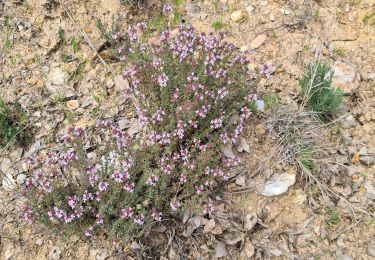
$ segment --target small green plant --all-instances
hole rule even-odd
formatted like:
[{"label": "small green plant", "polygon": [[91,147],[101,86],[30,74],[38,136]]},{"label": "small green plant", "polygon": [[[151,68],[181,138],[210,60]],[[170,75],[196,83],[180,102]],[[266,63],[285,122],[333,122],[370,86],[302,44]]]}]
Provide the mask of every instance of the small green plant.
[{"label": "small green plant", "polygon": [[347,50],[344,48],[338,48],[334,50],[334,54],[338,55],[340,57],[346,57],[347,55]]},{"label": "small green plant", "polygon": [[60,39],[60,44],[63,45],[66,43],[66,35],[65,30],[60,27],[59,27],[58,31],[59,41]]},{"label": "small green plant", "polygon": [[319,113],[324,119],[328,119],[335,115],[339,107],[342,102],[343,96],[343,91],[338,88],[334,88],[332,85],[333,69],[332,71],[329,65],[317,62],[309,65],[308,68],[300,81],[300,85],[302,90],[302,96],[304,104],[311,108],[315,112]]},{"label": "small green plant", "polygon": [[224,25],[221,19],[217,19],[213,21],[211,26],[213,26],[211,27],[217,31],[218,30],[222,30],[220,29],[224,28]]},{"label": "small green plant", "polygon": [[80,40],[78,40],[74,38],[72,38],[71,41],[72,51],[75,53],[80,50]]},{"label": "small green plant", "polygon": [[318,20],[321,16],[320,10],[318,8],[314,13],[314,18]]},{"label": "small green plant", "polygon": [[363,18],[363,22],[367,25],[369,24],[371,25],[375,25],[375,12],[368,14]]},{"label": "small green plant", "polygon": [[280,102],[280,98],[278,94],[276,93],[270,93],[272,94],[265,95],[262,97],[265,103],[265,109],[267,110],[275,108],[279,106]]},{"label": "small green plant", "polygon": [[34,56],[34,62],[39,66],[43,65],[42,64],[41,56],[40,55],[36,53]]},{"label": "small green plant", "polygon": [[341,220],[340,217],[339,213],[334,210],[335,209],[330,208],[326,208],[326,213],[328,214],[328,218],[326,223],[328,227],[333,227],[337,225],[340,221]]},{"label": "small green plant", "polygon": [[31,135],[30,131],[20,131],[27,127],[28,121],[28,117],[19,104],[8,104],[0,97],[0,144],[3,145],[9,143],[13,143],[11,144],[17,143],[21,145],[26,145],[31,139]]}]

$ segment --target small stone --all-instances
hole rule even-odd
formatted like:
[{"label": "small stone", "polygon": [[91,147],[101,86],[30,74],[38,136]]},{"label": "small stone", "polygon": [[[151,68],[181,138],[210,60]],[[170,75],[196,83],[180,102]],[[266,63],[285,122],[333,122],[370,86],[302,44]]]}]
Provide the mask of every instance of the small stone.
[{"label": "small stone", "polygon": [[39,246],[41,246],[43,243],[43,239],[39,238],[37,240],[36,238],[35,244]]},{"label": "small stone", "polygon": [[250,152],[250,147],[246,140],[246,139],[241,136],[238,139],[237,144],[236,142],[236,147],[237,151],[241,153],[242,152],[244,151],[248,153]]},{"label": "small stone", "polygon": [[290,186],[291,186],[295,183],[296,179],[296,174],[292,173],[285,173],[281,174],[277,174],[273,175],[270,179],[266,181],[265,185],[257,192],[260,194],[266,196],[273,196],[280,195],[286,192]]},{"label": "small stone", "polygon": [[349,128],[354,127],[358,124],[357,123],[353,115],[349,114],[351,115],[349,115],[346,117],[344,119],[342,124],[344,128]]},{"label": "small stone", "polygon": [[228,252],[224,243],[219,242],[215,247],[215,257],[217,258],[224,257],[228,255]]},{"label": "small stone", "polygon": [[210,219],[204,227],[203,232],[204,233],[206,234],[207,233],[211,231],[215,228],[216,224],[214,219]]},{"label": "small stone", "polygon": [[342,254],[336,257],[338,258],[335,259],[340,260],[354,260],[354,258],[348,255]]},{"label": "small stone", "polygon": [[247,214],[245,218],[245,221],[244,226],[247,231],[249,231],[253,230],[255,226],[258,222],[258,218],[256,213],[250,213],[252,214]]},{"label": "small stone", "polygon": [[354,65],[341,61],[336,61],[333,66],[332,68],[334,72],[333,79],[333,85],[336,87],[340,88],[347,94],[351,94],[358,89],[360,76],[359,76]]},{"label": "small stone", "polygon": [[78,100],[71,100],[67,102],[67,107],[72,110],[77,110],[75,109],[79,108],[79,104]]},{"label": "small stone", "polygon": [[23,150],[24,149],[20,148],[15,150],[8,156],[10,157],[12,162],[17,162],[21,158]]},{"label": "small stone", "polygon": [[246,11],[250,14],[253,12],[254,8],[253,6],[249,5],[246,7]]},{"label": "small stone", "polygon": [[262,100],[256,100],[257,111],[258,110],[264,112],[265,110],[265,102]]},{"label": "small stone", "polygon": [[248,50],[248,48],[245,44],[244,46],[241,46],[240,49],[241,52],[244,52]]},{"label": "small stone", "polygon": [[96,256],[96,260],[106,260],[109,256],[108,250],[106,249],[104,249],[99,252],[98,253]]},{"label": "small stone", "polygon": [[10,174],[14,173],[13,164],[10,159],[6,158],[7,159],[4,159],[1,165],[1,171],[6,174]]},{"label": "small stone", "polygon": [[55,248],[54,246],[48,255],[48,259],[51,260],[58,260],[60,259],[61,251],[58,247],[55,246]]},{"label": "small stone", "polygon": [[282,14],[287,15],[291,14],[291,13],[290,9],[286,8],[281,8],[280,11]]},{"label": "small stone", "polygon": [[238,176],[235,181],[235,182],[237,185],[242,187],[246,186],[246,178],[242,175]]},{"label": "small stone", "polygon": [[231,144],[227,145],[224,146],[223,144],[220,148],[220,149],[224,156],[228,158],[235,158],[235,155],[232,149],[232,148]]},{"label": "small stone", "polygon": [[280,249],[276,248],[273,248],[268,250],[270,254],[271,254],[276,257],[278,257],[282,255],[282,251]]},{"label": "small stone", "polygon": [[23,185],[25,183],[27,176],[24,174],[19,174],[16,179],[17,186],[18,185]]},{"label": "small stone", "polygon": [[131,122],[130,120],[125,118],[126,119],[120,119],[118,122],[119,128],[122,130],[127,129],[131,126]]},{"label": "small stone", "polygon": [[236,10],[238,11],[234,11],[231,15],[231,20],[234,22],[239,23],[244,22],[247,18],[248,20],[248,12],[247,12],[244,10]]},{"label": "small stone", "polygon": [[264,34],[260,34],[262,35],[258,35],[250,44],[250,48],[252,49],[256,49],[262,45],[266,40],[267,36]]},{"label": "small stone", "polygon": [[118,90],[120,91],[124,91],[128,89],[129,87],[129,83],[123,76],[119,75],[117,75],[114,79],[115,85],[117,89]]},{"label": "small stone", "polygon": [[65,91],[65,95],[64,95],[66,99],[69,99],[76,98],[77,94],[72,89],[68,89]]},{"label": "small stone", "polygon": [[3,178],[2,184],[4,189],[4,190],[9,191],[14,190],[16,187],[16,183],[12,175],[10,174],[6,174]]},{"label": "small stone", "polygon": [[364,156],[360,156],[360,162],[366,165],[370,165],[374,164],[375,160],[375,157],[373,156],[366,155]]},{"label": "small stone", "polygon": [[93,105],[94,103],[95,102],[91,99],[88,99],[84,101],[83,102],[81,106],[83,108],[87,108]]},{"label": "small stone", "polygon": [[50,94],[54,96],[64,93],[66,88],[65,84],[68,78],[68,74],[61,68],[60,67],[56,67],[56,68],[51,69],[47,77],[48,78],[46,84],[46,89],[49,93]]},{"label": "small stone", "polygon": [[375,247],[373,245],[369,244],[368,245],[367,250],[367,254],[370,256],[375,257]]},{"label": "small stone", "polygon": [[80,239],[78,235],[73,235],[70,237],[70,241],[74,243],[78,241]]},{"label": "small stone", "polygon": [[246,241],[244,247],[244,252],[246,256],[247,257],[249,258],[253,256],[255,252],[255,248],[254,247],[250,241]]},{"label": "small stone", "polygon": [[140,125],[138,124],[138,120],[133,120],[133,121],[130,126],[130,127],[127,131],[130,136],[132,136],[140,132]]},{"label": "small stone", "polygon": [[275,17],[271,12],[270,17],[270,21],[274,22],[275,21]]},{"label": "small stone", "polygon": [[134,240],[131,244],[130,248],[133,250],[136,250],[134,251],[141,249],[141,246],[135,241]]},{"label": "small stone", "polygon": [[375,201],[375,189],[373,185],[369,182],[367,182],[369,181],[365,182],[364,186],[366,190],[367,195],[370,199],[374,199]]}]

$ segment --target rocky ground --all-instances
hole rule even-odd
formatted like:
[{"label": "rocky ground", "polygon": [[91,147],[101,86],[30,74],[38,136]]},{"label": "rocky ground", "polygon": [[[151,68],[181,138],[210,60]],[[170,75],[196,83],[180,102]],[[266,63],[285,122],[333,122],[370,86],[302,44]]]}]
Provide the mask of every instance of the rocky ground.
[{"label": "rocky ground", "polygon": [[[186,259],[204,259],[209,258],[244,259],[248,258],[263,259],[375,259],[374,231],[375,169],[375,0],[281,1],[213,0],[209,1],[185,1],[180,7],[184,22],[193,24],[198,30],[206,32],[214,30],[225,31],[230,41],[248,51],[251,62],[249,69],[255,71],[263,64],[271,66],[271,78],[259,81],[258,95],[279,95],[281,105],[298,106],[300,89],[298,82],[307,64],[319,59],[332,65],[335,71],[334,85],[342,88],[346,94],[339,118],[322,134],[327,140],[327,156],[315,163],[321,168],[319,178],[331,191],[322,194],[317,183],[308,183],[296,165],[285,163],[281,155],[269,156],[277,147],[270,137],[267,119],[271,116],[264,112],[247,127],[245,146],[237,150],[249,150],[243,154],[244,166],[240,175],[227,185],[225,191],[217,195],[218,209],[212,219],[186,216],[184,234],[174,234],[173,229],[162,230],[151,239],[165,249],[150,258]],[[28,111],[35,134],[35,141],[27,148],[3,147],[0,157],[0,171],[14,181],[2,177],[0,213],[0,259],[136,259],[144,257],[147,248],[138,241],[128,245],[106,241],[103,237],[85,241],[76,236],[64,237],[49,232],[41,226],[31,226],[19,220],[19,206],[23,203],[22,194],[16,191],[26,178],[24,162],[27,155],[51,146],[59,135],[72,125],[90,127],[97,118],[118,115],[123,129],[131,127],[133,113],[128,109],[130,102],[118,97],[121,86],[114,76],[121,73],[121,63],[111,60],[103,49],[103,40],[95,23],[97,18],[111,25],[115,16],[123,27],[135,20],[151,19],[160,9],[160,1],[150,1],[139,9],[127,7],[117,0],[79,1],[25,0],[10,0],[0,3],[0,94],[4,99],[19,103]],[[102,63],[91,48],[99,51],[108,67]],[[270,188],[278,186],[279,194],[269,194]]]}]

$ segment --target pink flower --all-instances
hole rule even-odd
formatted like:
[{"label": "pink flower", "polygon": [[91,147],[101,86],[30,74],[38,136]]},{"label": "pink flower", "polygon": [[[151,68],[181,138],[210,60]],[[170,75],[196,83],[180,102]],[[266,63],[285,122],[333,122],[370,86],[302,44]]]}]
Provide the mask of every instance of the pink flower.
[{"label": "pink flower", "polygon": [[68,203],[69,207],[71,207],[73,209],[75,208],[79,200],[79,197],[76,195],[69,197]]},{"label": "pink flower", "polygon": [[162,219],[162,213],[157,211],[153,211],[151,215],[153,219],[157,221],[161,221]]},{"label": "pink flower", "polygon": [[212,203],[208,203],[204,205],[203,213],[206,215],[206,214],[211,215],[214,210],[213,204]]},{"label": "pink flower", "polygon": [[173,8],[171,4],[168,3],[164,5],[163,10],[164,13],[171,14],[173,12]]},{"label": "pink flower", "polygon": [[139,225],[143,225],[144,223],[144,215],[142,214],[140,215],[139,215],[134,218],[134,222]]},{"label": "pink flower", "polygon": [[85,234],[86,237],[92,237],[93,233],[93,227],[88,227],[90,228],[86,229]]},{"label": "pink flower", "polygon": [[173,211],[176,211],[181,207],[181,203],[178,201],[174,201],[176,202],[170,202],[170,206]]},{"label": "pink flower", "polygon": [[182,173],[179,178],[180,185],[181,184],[183,184],[187,182],[187,178],[186,175],[185,175]]},{"label": "pink flower", "polygon": [[153,67],[156,69],[161,69],[162,65],[163,65],[163,61],[159,58],[154,58],[153,63]]},{"label": "pink flower", "polygon": [[202,185],[197,185],[195,186],[196,192],[198,195],[202,193],[204,189],[204,186]]},{"label": "pink flower", "polygon": [[135,188],[135,184],[134,182],[129,184],[128,183],[124,185],[124,190],[126,190],[128,192],[133,193]]},{"label": "pink flower", "polygon": [[151,186],[156,186],[157,182],[158,182],[159,178],[158,176],[153,174],[154,175],[151,175],[147,181],[147,184]]},{"label": "pink flower", "polygon": [[28,223],[32,223],[34,220],[34,212],[32,208],[30,206],[26,205],[25,205],[23,209],[23,216],[24,220],[28,222]]},{"label": "pink flower", "polygon": [[219,89],[217,93],[219,98],[222,99],[223,99],[228,95],[228,91],[225,87],[221,87],[223,88]]},{"label": "pink flower", "polygon": [[165,115],[165,111],[160,108],[152,115],[151,120],[152,123],[155,124],[161,123],[163,120],[163,116]]},{"label": "pink flower", "polygon": [[159,76],[158,77],[158,83],[160,87],[166,87],[168,82],[169,78],[167,75],[163,74]]},{"label": "pink flower", "polygon": [[134,209],[130,207],[126,209],[122,209],[121,212],[121,217],[124,218],[129,218],[133,217],[134,213]]},{"label": "pink flower", "polygon": [[222,127],[223,123],[223,117],[221,117],[211,120],[211,129],[214,130]]},{"label": "pink flower", "polygon": [[98,214],[96,216],[96,223],[100,225],[101,224],[103,224],[104,220],[103,216],[102,216]]},{"label": "pink flower", "polygon": [[101,192],[105,192],[107,189],[109,185],[109,183],[107,182],[100,182],[98,186],[99,191]]}]

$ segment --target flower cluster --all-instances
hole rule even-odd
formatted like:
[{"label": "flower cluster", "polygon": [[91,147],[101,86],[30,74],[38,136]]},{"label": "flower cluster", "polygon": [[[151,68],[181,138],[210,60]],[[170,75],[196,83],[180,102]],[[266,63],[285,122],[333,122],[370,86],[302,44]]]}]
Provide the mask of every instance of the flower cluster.
[{"label": "flower cluster", "polygon": [[[84,235],[90,237],[98,230],[104,229],[115,236],[131,237],[169,215],[173,215],[196,201],[208,201],[200,209],[201,213],[210,215],[214,213],[214,204],[209,198],[210,191],[216,188],[217,183],[230,179],[231,168],[236,167],[240,162],[238,157],[225,158],[220,151],[220,147],[229,143],[237,143],[251,114],[248,98],[251,86],[246,70],[248,61],[246,53],[240,53],[233,44],[226,42],[223,35],[198,33],[192,26],[180,26],[177,31],[167,30],[161,33],[159,44],[143,42],[146,25],[141,23],[128,29],[127,35],[112,35],[119,47],[118,53],[129,65],[122,75],[129,83],[130,87],[124,95],[131,95],[137,99],[136,108],[138,125],[141,130],[137,136],[119,129],[114,122],[100,121],[91,135],[81,129],[69,129],[64,146],[38,158],[30,158],[30,178],[27,182],[31,194],[30,199],[35,208],[27,208],[24,215],[28,220],[36,218],[41,219],[52,225],[67,225],[79,227]],[[87,143],[97,148],[95,159],[89,156],[85,147]],[[174,11],[169,5],[163,9],[168,13]]]}]

